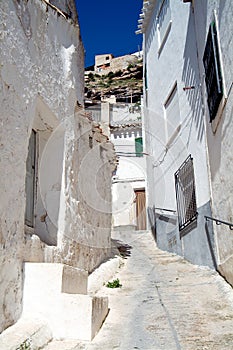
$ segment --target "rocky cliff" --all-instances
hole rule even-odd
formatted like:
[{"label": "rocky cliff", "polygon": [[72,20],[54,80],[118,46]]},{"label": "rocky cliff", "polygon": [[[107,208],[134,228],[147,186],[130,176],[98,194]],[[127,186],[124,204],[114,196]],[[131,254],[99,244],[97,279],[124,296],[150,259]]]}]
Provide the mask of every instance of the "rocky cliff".
[{"label": "rocky cliff", "polygon": [[86,72],[85,77],[85,96],[86,102],[91,101],[93,102],[108,98],[115,95],[116,102],[139,102],[142,94],[143,84],[143,64],[141,58],[135,63],[130,65],[125,69],[120,70],[116,72],[108,72],[104,75],[101,71],[101,75],[93,71]]}]

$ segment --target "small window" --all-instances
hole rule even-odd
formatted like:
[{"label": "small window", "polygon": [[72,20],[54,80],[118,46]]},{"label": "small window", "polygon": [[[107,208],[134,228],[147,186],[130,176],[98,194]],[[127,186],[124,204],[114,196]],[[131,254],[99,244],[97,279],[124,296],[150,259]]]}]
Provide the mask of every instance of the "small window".
[{"label": "small window", "polygon": [[162,0],[161,3],[160,9],[158,15],[158,34],[159,48],[159,52],[161,51],[165,43],[171,28],[171,15],[170,4],[170,0]]},{"label": "small window", "polygon": [[190,154],[189,156],[181,166],[175,173],[175,183],[176,193],[177,207],[179,226],[179,230],[181,231],[184,229],[195,220],[197,219],[197,210],[195,188],[194,170],[193,163],[193,159]]},{"label": "small window", "polygon": [[217,30],[215,20],[210,25],[206,44],[203,58],[203,62],[205,71],[205,78],[207,94],[207,100],[209,111],[210,119],[210,123],[214,120],[217,114],[219,106],[223,96],[223,89],[221,67],[220,62],[219,49],[217,35]]},{"label": "small window", "polygon": [[135,138],[135,149],[136,157],[142,157],[143,155],[143,141],[142,137],[137,137],[139,138]]},{"label": "small window", "polygon": [[167,142],[171,142],[177,129],[181,122],[180,119],[180,112],[178,95],[177,84],[176,82],[170,93],[164,105],[164,109],[166,122],[167,134]]}]

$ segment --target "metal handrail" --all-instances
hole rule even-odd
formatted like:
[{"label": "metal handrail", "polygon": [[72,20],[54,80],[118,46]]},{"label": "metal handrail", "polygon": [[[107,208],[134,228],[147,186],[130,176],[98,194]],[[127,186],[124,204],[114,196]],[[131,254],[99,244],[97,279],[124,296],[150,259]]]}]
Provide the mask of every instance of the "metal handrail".
[{"label": "metal handrail", "polygon": [[230,230],[233,230],[233,223],[228,222],[214,218],[208,216],[204,216],[206,220],[207,221],[211,220],[216,222],[217,225],[225,224],[225,225],[229,226]]}]

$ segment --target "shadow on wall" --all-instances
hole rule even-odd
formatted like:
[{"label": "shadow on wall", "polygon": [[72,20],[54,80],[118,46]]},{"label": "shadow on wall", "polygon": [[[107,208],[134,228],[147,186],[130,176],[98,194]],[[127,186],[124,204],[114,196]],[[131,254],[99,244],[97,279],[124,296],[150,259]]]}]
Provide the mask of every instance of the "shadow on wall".
[{"label": "shadow on wall", "polygon": [[155,209],[154,207],[148,207],[147,210],[148,219],[149,223],[152,233],[153,236],[156,242],[157,239],[156,228],[156,224]]},{"label": "shadow on wall", "polygon": [[225,11],[226,11],[225,6],[227,5],[229,10],[229,8],[230,8],[232,4],[230,3],[232,2],[220,1],[219,2],[219,24],[221,27],[221,19],[224,17],[222,16]]},{"label": "shadow on wall", "polygon": [[205,230],[208,243],[211,256],[214,268],[217,270],[218,266],[217,267],[217,263],[215,251],[212,240],[211,239],[211,234],[213,231],[213,223],[211,222],[205,222]]},{"label": "shadow on wall", "polygon": [[[192,8],[190,6],[189,20],[187,30],[186,40],[183,57],[184,59],[184,63],[182,75],[182,79],[184,83],[184,87],[192,87],[194,88],[185,90],[189,104],[191,108],[192,112],[192,122],[191,122],[189,135],[191,135],[191,130],[194,124],[197,131],[197,138],[200,142],[204,135],[204,115],[202,105],[202,97],[201,84],[200,78],[198,62],[197,49],[196,34],[195,29],[194,16],[192,12]],[[206,5],[205,7],[205,14],[203,14],[203,18],[206,18]],[[205,43],[205,38],[203,38],[203,39]]]},{"label": "shadow on wall", "polygon": [[[147,30],[149,34],[149,37],[147,39],[145,45],[146,43],[146,48],[145,52],[149,52],[151,45],[155,37],[155,35],[157,28],[157,20],[153,20],[151,24],[149,24],[149,26]],[[156,12],[154,12],[155,14],[158,9],[158,5],[157,7],[154,11]]]}]

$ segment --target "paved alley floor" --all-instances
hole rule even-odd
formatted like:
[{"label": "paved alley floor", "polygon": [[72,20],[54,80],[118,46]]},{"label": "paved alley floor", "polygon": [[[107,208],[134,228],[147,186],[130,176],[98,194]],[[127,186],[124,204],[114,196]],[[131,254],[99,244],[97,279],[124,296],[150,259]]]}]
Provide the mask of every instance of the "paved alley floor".
[{"label": "paved alley floor", "polygon": [[115,232],[115,239],[124,257],[122,265],[117,271],[113,279],[119,278],[122,288],[111,289],[103,286],[98,294],[108,296],[110,311],[100,331],[91,343],[83,343],[76,349],[99,350],[110,350],[114,349],[131,350],[135,349],[148,350],[233,350],[233,290],[217,273],[207,268],[195,266],[175,255],[157,249],[151,234],[147,233],[126,232],[122,234]]}]

